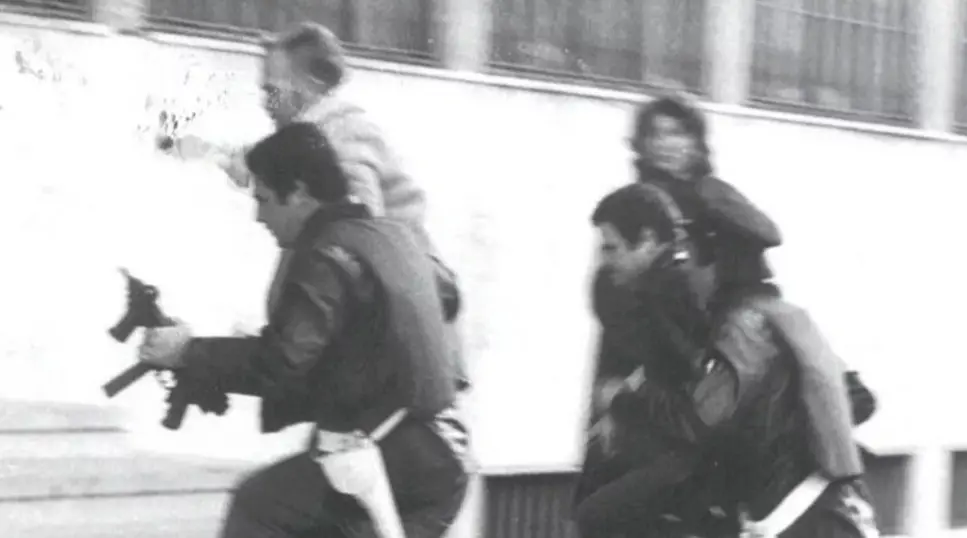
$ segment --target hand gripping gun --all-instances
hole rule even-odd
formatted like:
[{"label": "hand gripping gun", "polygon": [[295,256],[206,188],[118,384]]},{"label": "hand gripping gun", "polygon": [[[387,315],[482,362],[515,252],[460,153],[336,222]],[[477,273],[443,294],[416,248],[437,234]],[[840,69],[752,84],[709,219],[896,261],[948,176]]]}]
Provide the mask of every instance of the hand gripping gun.
[{"label": "hand gripping gun", "polygon": [[[157,288],[135,278],[125,270],[121,270],[127,281],[127,310],[120,320],[108,332],[118,342],[125,342],[137,328],[154,328],[174,325],[174,321],[163,313],[157,305],[159,294]],[[192,402],[192,390],[185,384],[176,382],[168,387],[168,410],[162,422],[163,426],[169,429],[176,430],[180,428],[188,407]],[[139,361],[106,383],[102,388],[109,398],[115,396],[145,375],[156,369],[145,363]],[[227,408],[227,398],[222,402],[209,408],[220,416]]]}]

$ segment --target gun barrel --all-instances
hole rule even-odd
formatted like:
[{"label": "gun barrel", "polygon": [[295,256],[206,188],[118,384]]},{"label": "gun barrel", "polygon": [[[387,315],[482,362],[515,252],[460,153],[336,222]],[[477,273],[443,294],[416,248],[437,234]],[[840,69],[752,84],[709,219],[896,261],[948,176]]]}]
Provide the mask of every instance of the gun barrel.
[{"label": "gun barrel", "polygon": [[145,375],[154,369],[143,362],[138,362],[125,370],[120,374],[116,376],[106,383],[103,387],[105,394],[110,398],[122,391]]}]

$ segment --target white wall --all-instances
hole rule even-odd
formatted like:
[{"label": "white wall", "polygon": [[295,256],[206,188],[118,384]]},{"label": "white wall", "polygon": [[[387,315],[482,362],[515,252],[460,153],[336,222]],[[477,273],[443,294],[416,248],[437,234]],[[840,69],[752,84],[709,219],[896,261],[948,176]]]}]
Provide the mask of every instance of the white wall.
[{"label": "white wall", "polygon": [[[5,150],[6,194],[0,202],[0,238],[6,278],[0,280],[0,355],[5,363],[0,396],[92,401],[106,377],[132,360],[133,350],[110,341],[104,332],[121,312],[124,288],[114,269],[122,264],[162,287],[165,308],[211,334],[226,333],[240,319],[254,326],[261,318],[261,299],[276,256],[270,240],[251,220],[251,203],[213,168],[177,162],[152,153],[146,138],[137,138],[138,125],[147,127],[161,101],[203,112],[197,129],[227,139],[250,139],[267,127],[258,110],[255,59],[249,55],[145,43],[122,54],[111,39],[13,27],[0,50],[1,75],[17,85],[0,84],[0,136]],[[476,449],[485,466],[568,466],[577,463],[579,430],[593,329],[587,308],[586,279],[594,243],[588,216],[599,196],[631,179],[626,143],[631,103],[369,68],[356,70],[345,92],[373,112],[431,197],[431,229],[465,282],[468,309],[464,321],[476,385],[474,401]],[[812,312],[835,346],[864,376],[881,398],[882,411],[861,434],[876,447],[967,442],[967,429],[953,411],[967,399],[958,388],[965,372],[959,305],[967,301],[960,237],[967,220],[962,208],[966,146],[712,111],[710,118],[716,161],[724,178],[734,183],[778,219],[788,242],[771,257],[789,296]],[[252,407],[239,403],[231,421],[192,419],[176,443],[153,423],[161,413],[160,395],[148,385],[119,400],[129,412],[134,441],[166,449],[264,458],[297,442],[298,435],[257,438]],[[16,63],[5,63],[16,51],[47,69],[46,81],[16,74]]]}]

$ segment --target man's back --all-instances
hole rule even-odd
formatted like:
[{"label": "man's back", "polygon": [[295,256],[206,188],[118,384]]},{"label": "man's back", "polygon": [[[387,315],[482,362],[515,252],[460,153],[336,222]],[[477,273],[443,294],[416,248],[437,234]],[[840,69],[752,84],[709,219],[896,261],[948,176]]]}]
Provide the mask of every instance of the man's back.
[{"label": "man's back", "polygon": [[[368,414],[367,406],[377,402],[377,407],[407,407],[413,414],[432,416],[452,403],[456,381],[444,335],[444,320],[441,303],[433,285],[433,267],[406,226],[392,219],[363,217],[351,215],[332,218],[329,210],[321,212],[310,219],[293,249],[293,257],[283,281],[310,290],[315,282],[312,275],[325,273],[332,266],[354,293],[340,324],[342,329],[311,376],[323,411],[351,422],[357,412]],[[376,416],[387,409],[374,409]],[[348,206],[364,212],[361,206]],[[375,292],[363,293],[367,288]]]},{"label": "man's back", "polygon": [[425,219],[426,205],[426,194],[413,179],[403,171],[399,157],[387,143],[383,132],[370,118],[364,109],[335,95],[323,97],[316,105],[302,113],[303,120],[314,123],[322,130],[333,145],[343,169],[350,183],[350,192],[377,215],[381,215],[422,226]]},{"label": "man's back", "polygon": [[[863,471],[851,433],[852,416],[845,379],[845,366],[831,353],[805,312],[781,299],[777,293],[760,290],[739,298],[721,311],[715,339],[716,359],[727,363],[735,379],[734,413],[717,430],[714,449],[728,479],[727,497],[747,510],[752,520],[762,521],[809,477],[829,481],[825,491],[782,536],[858,536],[873,525],[866,514],[872,514],[861,479]],[[850,506],[862,506],[859,513]]]}]

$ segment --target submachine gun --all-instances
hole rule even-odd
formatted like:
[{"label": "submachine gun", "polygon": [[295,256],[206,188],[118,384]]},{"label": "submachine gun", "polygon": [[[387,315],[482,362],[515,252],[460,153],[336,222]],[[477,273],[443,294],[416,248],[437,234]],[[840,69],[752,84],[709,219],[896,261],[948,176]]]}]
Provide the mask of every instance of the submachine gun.
[{"label": "submachine gun", "polygon": [[[122,317],[108,332],[117,342],[125,343],[137,328],[154,328],[174,325],[174,321],[163,313],[157,303],[159,295],[157,288],[134,277],[126,270],[120,269],[127,281],[127,309]],[[180,428],[189,405],[196,404],[204,411],[222,415],[228,410],[228,396],[189,378],[177,371],[171,371],[170,379],[163,383],[168,392],[166,400],[168,408],[162,424],[166,429],[176,430]],[[146,374],[157,370],[146,363],[139,361],[108,381],[103,387],[105,394],[110,398],[123,391]]]}]

